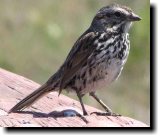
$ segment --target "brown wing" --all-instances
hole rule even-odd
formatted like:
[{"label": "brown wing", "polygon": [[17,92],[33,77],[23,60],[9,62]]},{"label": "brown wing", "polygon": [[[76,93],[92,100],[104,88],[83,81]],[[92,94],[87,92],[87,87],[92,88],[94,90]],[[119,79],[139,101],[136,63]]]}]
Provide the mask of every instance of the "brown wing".
[{"label": "brown wing", "polygon": [[69,81],[83,65],[84,64],[87,62],[87,58],[89,57],[96,47],[95,47],[93,43],[98,34],[93,32],[91,32],[89,33],[84,35],[79,39],[77,41],[74,45],[69,54],[65,62],[63,70],[63,75],[61,79],[60,84],[59,94],[60,94],[62,90],[65,86],[66,83],[69,82]]}]

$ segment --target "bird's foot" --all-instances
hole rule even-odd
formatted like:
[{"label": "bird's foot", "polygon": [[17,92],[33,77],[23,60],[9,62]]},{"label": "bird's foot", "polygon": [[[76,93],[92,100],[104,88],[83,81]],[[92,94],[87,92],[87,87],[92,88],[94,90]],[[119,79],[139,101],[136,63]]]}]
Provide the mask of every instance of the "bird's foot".
[{"label": "bird's foot", "polygon": [[83,115],[86,116],[89,114],[85,111],[83,111]]},{"label": "bird's foot", "polygon": [[116,113],[110,112],[93,112],[91,113],[90,114],[90,115],[95,114],[99,116],[121,116],[121,115]]}]

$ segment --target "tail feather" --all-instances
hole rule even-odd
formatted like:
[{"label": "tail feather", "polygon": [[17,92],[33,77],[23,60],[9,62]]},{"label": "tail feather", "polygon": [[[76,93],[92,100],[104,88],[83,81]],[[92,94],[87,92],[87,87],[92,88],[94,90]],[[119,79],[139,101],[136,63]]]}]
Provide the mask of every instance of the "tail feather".
[{"label": "tail feather", "polygon": [[12,108],[9,110],[9,113],[19,111],[17,110],[22,110],[26,108],[27,107],[28,107],[34,103],[50,91],[48,85],[49,84],[45,84],[43,85],[32,93],[26,97],[17,104]]}]

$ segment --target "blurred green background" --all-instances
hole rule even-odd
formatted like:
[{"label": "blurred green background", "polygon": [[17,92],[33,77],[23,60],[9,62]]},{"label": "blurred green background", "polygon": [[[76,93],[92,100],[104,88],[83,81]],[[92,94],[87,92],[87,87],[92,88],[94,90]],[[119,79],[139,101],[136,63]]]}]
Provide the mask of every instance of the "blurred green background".
[{"label": "blurred green background", "polygon": [[[142,21],[134,23],[130,32],[131,48],[129,58],[119,79],[110,86],[98,91],[97,93],[102,100],[111,107],[114,112],[140,120],[150,125],[150,67],[150,13],[150,0],[144,0],[143,1],[137,0],[72,0],[0,0],[0,67],[18,74],[22,75],[39,83],[43,83],[60,67],[75,41],[89,26],[95,13],[103,6],[113,3],[119,3],[131,7],[138,15],[142,17]],[[102,109],[98,103],[87,95],[83,98],[85,103],[98,108]],[[75,99],[78,99],[75,95],[63,93]]]}]

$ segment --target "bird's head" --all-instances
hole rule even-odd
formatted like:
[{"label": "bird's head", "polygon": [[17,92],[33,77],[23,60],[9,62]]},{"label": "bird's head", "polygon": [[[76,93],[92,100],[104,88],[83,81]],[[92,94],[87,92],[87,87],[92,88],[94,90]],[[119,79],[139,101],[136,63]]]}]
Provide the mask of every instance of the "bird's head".
[{"label": "bird's head", "polygon": [[124,33],[128,32],[133,21],[138,21],[142,19],[137,15],[129,8],[128,7],[115,4],[112,5],[108,6],[107,6],[100,9],[94,18],[92,22],[91,27],[94,28],[99,31],[122,31],[120,32]]}]

